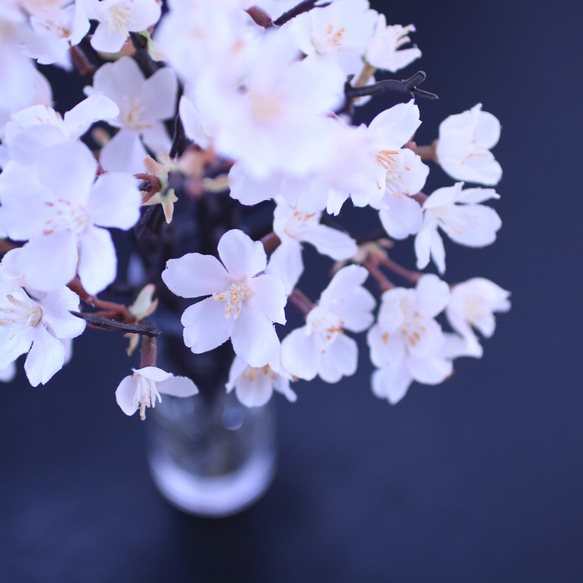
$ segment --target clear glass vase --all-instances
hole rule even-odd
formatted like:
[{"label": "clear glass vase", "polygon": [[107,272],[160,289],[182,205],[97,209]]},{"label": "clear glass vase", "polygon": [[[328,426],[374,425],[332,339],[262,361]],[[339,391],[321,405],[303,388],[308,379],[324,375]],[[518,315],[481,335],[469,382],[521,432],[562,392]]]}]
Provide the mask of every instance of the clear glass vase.
[{"label": "clear glass vase", "polygon": [[221,517],[234,514],[248,507],[262,495],[271,483],[276,467],[276,442],[274,409],[270,403],[260,408],[247,408],[238,401],[234,393],[226,394],[225,385],[231,358],[230,347],[223,347],[202,355],[193,355],[184,345],[181,338],[171,338],[164,341],[159,359],[160,366],[178,375],[189,376],[199,386],[200,394],[190,398],[178,398],[164,395],[162,402],[148,412],[148,458],[153,480],[166,499],[181,510],[198,516]]}]

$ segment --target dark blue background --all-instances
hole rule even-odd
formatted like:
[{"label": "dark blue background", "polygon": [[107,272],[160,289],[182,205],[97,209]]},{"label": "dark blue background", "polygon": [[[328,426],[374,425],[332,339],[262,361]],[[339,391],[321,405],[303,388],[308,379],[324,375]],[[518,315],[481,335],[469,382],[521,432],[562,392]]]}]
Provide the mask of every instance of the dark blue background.
[{"label": "dark blue background", "polygon": [[581,338],[581,149],[581,4],[565,1],[422,2],[390,2],[384,8],[390,22],[417,25],[414,37],[425,56],[409,70],[424,69],[429,77],[424,87],[441,95],[438,103],[423,102],[420,143],[434,138],[440,119],[481,102],[503,122],[502,140],[494,152],[505,170],[495,207],[505,222],[495,245],[483,250],[448,247],[448,280],[453,281],[483,275],[512,291],[513,311],[499,317],[499,326],[481,361],[460,360],[453,378],[439,387],[415,386],[396,408],[374,398],[369,385],[370,366],[364,361],[360,373],[335,386],[317,382],[298,386],[299,401],[292,405],[279,398],[280,466],[274,484],[261,503],[237,517],[218,521],[194,519],[175,511],[160,498],[149,479],[144,452],[144,424],[119,412],[113,390],[132,365],[123,354],[124,341],[116,335],[88,331],[75,345],[75,359],[48,386],[32,389],[23,379],[3,388],[0,415],[0,582],[70,582],[247,581],[284,583],[301,581],[368,582],[567,582],[583,580],[583,516]]}]

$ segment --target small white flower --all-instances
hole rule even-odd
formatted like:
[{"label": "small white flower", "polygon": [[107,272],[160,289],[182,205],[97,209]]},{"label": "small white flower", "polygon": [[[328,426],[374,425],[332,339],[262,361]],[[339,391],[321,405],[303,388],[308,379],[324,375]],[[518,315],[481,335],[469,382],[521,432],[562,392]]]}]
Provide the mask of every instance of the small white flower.
[{"label": "small white flower", "polygon": [[281,242],[271,255],[266,272],[276,276],[283,282],[286,293],[291,293],[303,271],[302,250],[302,242],[313,244],[319,252],[336,260],[342,260],[352,258],[357,252],[357,246],[353,239],[343,232],[320,224],[321,212],[311,213],[304,213],[286,203],[282,197],[278,197],[274,217],[273,229]]},{"label": "small white flower", "polygon": [[448,174],[455,179],[487,185],[495,185],[500,181],[502,174],[502,169],[490,151],[498,142],[500,135],[500,122],[495,116],[487,112],[482,111],[480,103],[463,113],[450,116],[441,123],[439,130],[439,137],[436,149],[436,155],[439,163]]},{"label": "small white flower", "polygon": [[421,57],[421,51],[415,46],[408,48],[401,48],[410,42],[408,34],[415,31],[415,27],[411,25],[406,26],[396,25],[387,26],[386,22],[386,18],[384,14],[378,14],[374,35],[369,41],[366,48],[366,59],[368,63],[374,67],[394,73],[407,66],[416,59]]},{"label": "small white flower", "polygon": [[436,384],[443,381],[452,371],[451,362],[442,356],[444,337],[441,328],[434,318],[446,307],[449,296],[449,289],[447,284],[434,275],[430,274],[421,277],[415,289],[395,288],[384,292],[377,322],[370,329],[367,336],[372,363],[381,369],[373,373],[373,391],[378,397],[386,398],[393,404],[403,398],[413,380],[426,384]]},{"label": "small white flower", "polygon": [[80,142],[68,142],[41,149],[35,165],[24,165],[17,162],[9,162],[0,176],[0,225],[13,240],[28,241],[19,249],[15,264],[19,272],[23,274],[30,287],[37,290],[52,291],[66,284],[78,274],[84,288],[92,295],[101,291],[115,279],[117,259],[111,236],[106,228],[112,227],[130,229],[139,217],[141,198],[136,179],[130,175],[118,173],[103,174],[96,179],[97,163],[88,148]]},{"label": "small white flower", "polygon": [[440,188],[430,195],[423,204],[423,226],[415,238],[415,249],[417,257],[417,268],[422,269],[428,265],[431,255],[441,274],[445,272],[445,251],[442,239],[438,232],[438,227],[444,231],[450,239],[459,244],[471,247],[482,247],[493,243],[502,224],[499,215],[491,208],[477,203],[492,199],[496,199],[500,197],[493,189],[473,188],[462,190],[464,184],[460,182],[451,187]]},{"label": "small white flower", "polygon": [[155,154],[168,153],[171,146],[171,141],[162,120],[171,118],[174,114],[178,84],[174,71],[168,67],[159,68],[151,77],[145,79],[135,60],[129,57],[123,57],[114,63],[108,63],[100,67],[95,74],[93,87],[88,87],[84,90],[91,95],[102,95],[112,100],[120,109],[117,117],[108,119],[108,124],[121,129],[101,150],[100,161],[105,170],[111,171],[143,172],[144,166],[143,161],[147,153],[140,140]]},{"label": "small white flower", "polygon": [[144,31],[157,22],[162,11],[159,0],[85,0],[89,17],[98,21],[99,24],[91,39],[91,45],[97,51],[109,53],[115,53],[121,50],[130,33]]},{"label": "small white flower", "polygon": [[375,305],[374,297],[362,286],[368,275],[366,269],[354,264],[338,271],[322,294],[319,303],[307,314],[306,325],[293,331],[283,340],[281,350],[282,364],[294,377],[311,380],[318,374],[325,382],[336,383],[344,376],[350,376],[356,372],[358,355],[357,343],[343,333],[345,329],[355,332],[361,332],[367,329],[373,321],[372,311]]},{"label": "small white flower", "polygon": [[465,282],[457,284],[452,288],[450,300],[446,309],[447,318],[453,328],[465,339],[468,344],[469,355],[480,358],[483,352],[482,348],[472,328],[478,329],[484,337],[488,338],[492,336],[496,326],[494,312],[506,312],[510,309],[509,292],[500,287],[490,280],[483,278],[474,278]]},{"label": "small white flower", "polygon": [[259,367],[251,367],[241,358],[236,356],[230,370],[228,383],[226,385],[227,392],[235,390],[238,400],[247,407],[257,407],[265,405],[270,399],[274,391],[281,393],[291,402],[295,402],[297,398],[296,394],[290,387],[290,376],[283,371],[278,361]]},{"label": "small white flower", "polygon": [[175,376],[157,367],[148,366],[140,369],[133,369],[133,374],[124,378],[117,387],[115,395],[117,403],[126,415],[130,416],[140,409],[140,419],[145,420],[145,409],[149,407],[155,407],[156,401],[162,402],[161,393],[177,397],[189,397],[198,393],[198,388],[192,380],[186,377]]},{"label": "small white flower", "polygon": [[181,320],[184,327],[184,342],[195,353],[202,353],[217,347],[230,338],[232,342],[235,353],[251,365],[260,367],[276,358],[280,345],[273,323],[285,323],[284,307],[287,299],[281,282],[273,276],[262,274],[267,261],[262,243],[253,241],[240,230],[230,230],[223,235],[218,244],[219,260],[213,256],[196,253],[189,253],[180,258],[169,260],[162,276],[163,281],[173,293],[182,297],[191,298],[210,296],[186,309]]},{"label": "small white flower", "polygon": [[9,280],[3,280],[0,285],[0,369],[5,369],[21,355],[28,353],[24,367],[31,386],[47,383],[57,371],[61,369],[67,357],[67,341],[81,334],[85,328],[85,322],[70,313],[71,310],[79,310],[79,297],[66,287],[47,293],[27,291]]}]

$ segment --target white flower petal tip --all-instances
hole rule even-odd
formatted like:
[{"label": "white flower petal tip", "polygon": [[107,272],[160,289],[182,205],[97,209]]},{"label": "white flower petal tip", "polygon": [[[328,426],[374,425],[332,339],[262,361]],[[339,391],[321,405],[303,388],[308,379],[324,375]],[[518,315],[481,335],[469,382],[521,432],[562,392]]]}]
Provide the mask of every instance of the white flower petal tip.
[{"label": "white flower petal tip", "polygon": [[284,371],[278,361],[259,367],[253,367],[247,364],[243,359],[236,357],[231,367],[228,383],[226,385],[227,392],[234,390],[239,401],[247,407],[259,407],[265,405],[271,398],[274,391],[283,394],[291,403],[297,400],[297,394],[290,388],[291,376]]},{"label": "white flower petal tip", "polygon": [[480,103],[474,107],[460,114],[452,115],[442,122],[439,129],[439,137],[436,148],[436,155],[439,162],[445,172],[455,179],[492,186],[497,184],[502,176],[502,169],[490,151],[499,141],[501,125],[495,116],[487,112],[482,111]]},{"label": "white flower petal tip", "polygon": [[146,416],[145,410],[149,407],[155,407],[156,401],[162,402],[161,393],[177,397],[189,397],[198,393],[198,389],[193,381],[185,377],[177,377],[156,367],[145,367],[140,369],[133,369],[133,374],[124,378],[117,387],[115,395],[117,403],[126,415],[130,416],[140,409],[140,419],[144,420]]}]

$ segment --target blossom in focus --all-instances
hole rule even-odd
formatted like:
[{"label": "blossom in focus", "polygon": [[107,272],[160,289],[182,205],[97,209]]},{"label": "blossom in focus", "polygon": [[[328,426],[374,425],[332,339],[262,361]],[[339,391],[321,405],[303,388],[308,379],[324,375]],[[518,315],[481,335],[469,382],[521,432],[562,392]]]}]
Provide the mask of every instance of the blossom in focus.
[{"label": "blossom in focus", "polygon": [[273,229],[281,242],[271,255],[266,272],[276,276],[283,282],[285,291],[288,295],[292,291],[303,271],[302,250],[302,243],[307,242],[315,246],[319,253],[326,255],[337,261],[352,258],[357,252],[357,247],[354,241],[348,234],[320,223],[321,212],[313,213],[303,213],[287,204],[282,197],[278,197],[274,215]]},{"label": "blossom in focus", "polygon": [[471,109],[459,114],[449,116],[440,125],[436,152],[437,160],[444,170],[454,179],[483,184],[490,186],[495,185],[500,181],[503,170],[490,151],[498,142],[500,135],[500,122],[495,116],[487,112],[482,111],[482,105],[478,104]]},{"label": "blossom in focus", "polygon": [[350,376],[356,372],[358,356],[358,350],[356,342],[344,334],[345,329],[354,332],[361,332],[367,329],[373,321],[372,311],[375,305],[374,297],[362,286],[369,273],[361,266],[351,265],[338,271],[322,294],[318,303],[306,316],[306,325],[293,331],[282,341],[281,354],[283,367],[295,377],[311,381],[318,374],[325,382],[336,383],[344,376]]},{"label": "blossom in focus", "polygon": [[449,297],[449,286],[432,273],[421,277],[415,289],[394,288],[384,292],[376,323],[370,329],[366,338],[370,348],[371,362],[380,369],[373,373],[373,392],[381,398],[387,398],[392,405],[403,398],[413,380],[426,384],[437,384],[443,381],[452,371],[451,361],[441,356],[445,339],[441,328],[434,318],[446,307]]},{"label": "blossom in focus", "polygon": [[149,407],[155,407],[156,401],[162,402],[161,393],[177,397],[189,397],[198,393],[198,388],[192,380],[186,377],[176,376],[156,367],[148,366],[138,369],[133,369],[133,374],[124,378],[117,387],[115,395],[117,403],[126,415],[131,416],[139,409],[141,419],[145,420],[145,409]]},{"label": "blossom in focus", "polygon": [[483,350],[475,334],[474,329],[479,330],[484,337],[489,338],[494,334],[496,324],[493,312],[506,312],[510,309],[509,292],[488,279],[482,278],[474,278],[465,282],[454,285],[451,291],[450,299],[446,308],[446,314],[449,322],[454,330],[460,334],[467,342],[469,356],[482,357]]},{"label": "blossom in focus", "polygon": [[374,67],[394,73],[407,66],[416,59],[421,57],[421,51],[415,46],[408,48],[401,48],[410,42],[409,33],[415,32],[415,28],[412,24],[407,26],[395,25],[387,26],[385,14],[378,14],[376,25],[373,37],[368,42],[366,49],[366,61]]},{"label": "blossom in focus", "polygon": [[247,407],[258,407],[266,404],[271,398],[274,391],[282,394],[291,402],[295,402],[297,398],[296,394],[290,387],[290,376],[283,371],[277,360],[273,363],[267,364],[261,367],[251,367],[242,359],[236,356],[231,367],[228,381],[226,385],[227,392],[234,390],[239,401]]},{"label": "blossom in focus", "polygon": [[428,265],[431,256],[442,274],[445,270],[445,251],[442,239],[438,231],[438,226],[456,243],[471,247],[482,247],[493,243],[502,224],[499,215],[491,208],[478,203],[491,199],[496,199],[500,197],[493,189],[473,188],[462,190],[463,183],[459,182],[453,186],[438,189],[427,198],[423,205],[423,226],[415,238],[415,249],[417,257],[417,268],[422,269]]},{"label": "blossom in focus", "polygon": [[174,294],[187,298],[209,296],[186,309],[181,320],[184,327],[184,342],[195,353],[202,353],[217,347],[230,338],[236,354],[254,367],[260,367],[275,360],[279,352],[280,344],[273,323],[285,324],[284,306],[287,300],[282,283],[274,276],[263,274],[267,261],[265,251],[261,242],[255,242],[240,230],[230,230],[223,235],[218,244],[218,253],[220,260],[212,256],[198,253],[189,253],[178,259],[169,259],[161,279]]},{"label": "blossom in focus", "polygon": [[135,60],[129,57],[123,57],[114,63],[108,63],[99,68],[94,77],[93,87],[87,87],[85,91],[91,95],[103,95],[112,100],[119,108],[119,115],[115,118],[107,120],[109,124],[120,129],[116,134],[101,150],[100,161],[104,169],[112,171],[143,172],[143,161],[147,153],[140,140],[155,154],[168,153],[171,146],[171,141],[162,120],[173,118],[178,84],[174,71],[168,67],[159,68],[151,77],[145,79]]},{"label": "blossom in focus", "polygon": [[154,25],[160,17],[161,9],[159,0],[84,0],[89,18],[100,22],[91,38],[91,45],[96,51],[108,53],[116,53],[121,50],[130,33],[143,31]]},{"label": "blossom in focus", "polygon": [[64,287],[48,293],[28,291],[3,277],[0,283],[0,370],[4,370],[21,355],[28,353],[24,367],[27,376],[32,386],[48,382],[56,372],[62,368],[67,356],[67,341],[80,335],[85,330],[85,322],[69,313],[79,309],[79,298],[74,292]]},{"label": "blossom in focus", "polygon": [[97,163],[88,148],[78,141],[55,145],[41,150],[35,164],[26,165],[13,161],[9,162],[0,176],[0,226],[14,241],[28,241],[17,252],[14,262],[18,271],[24,275],[28,286],[37,290],[52,291],[68,283],[78,274],[83,286],[88,293],[95,294],[102,290],[115,279],[117,264],[117,255],[108,228],[130,229],[138,220],[141,198],[136,179],[132,175],[117,173],[103,174],[96,179]]}]

